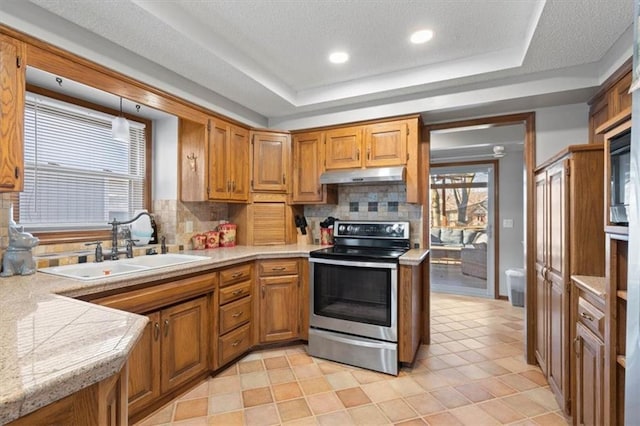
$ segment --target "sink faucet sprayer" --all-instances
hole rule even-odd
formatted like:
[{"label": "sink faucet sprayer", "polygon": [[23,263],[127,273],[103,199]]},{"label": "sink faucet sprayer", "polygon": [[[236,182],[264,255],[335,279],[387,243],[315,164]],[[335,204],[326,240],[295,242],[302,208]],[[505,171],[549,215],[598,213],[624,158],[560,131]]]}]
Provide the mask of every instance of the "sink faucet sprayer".
[{"label": "sink faucet sprayer", "polygon": [[[151,215],[147,212],[141,212],[131,220],[120,222],[114,218],[113,221],[108,223],[112,226],[112,247],[110,257],[111,260],[118,260],[119,253],[118,248],[118,225],[124,225],[131,224],[144,215],[151,217]],[[127,257],[132,256],[130,255],[132,248],[128,248],[127,253]]]}]

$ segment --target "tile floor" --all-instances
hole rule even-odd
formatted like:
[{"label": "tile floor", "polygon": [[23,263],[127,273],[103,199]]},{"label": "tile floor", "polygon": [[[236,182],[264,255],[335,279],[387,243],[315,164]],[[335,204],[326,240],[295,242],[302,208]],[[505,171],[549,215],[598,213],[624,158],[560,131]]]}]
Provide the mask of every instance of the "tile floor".
[{"label": "tile floor", "polygon": [[403,368],[397,378],[391,376],[310,357],[302,345],[275,350],[268,350],[251,353],[223,372],[209,379],[140,422],[137,426],[172,425],[376,425],[380,424],[413,425],[567,425],[539,368],[525,364],[523,357],[523,308],[513,308],[508,302],[432,293],[432,344],[421,346],[413,368]]}]

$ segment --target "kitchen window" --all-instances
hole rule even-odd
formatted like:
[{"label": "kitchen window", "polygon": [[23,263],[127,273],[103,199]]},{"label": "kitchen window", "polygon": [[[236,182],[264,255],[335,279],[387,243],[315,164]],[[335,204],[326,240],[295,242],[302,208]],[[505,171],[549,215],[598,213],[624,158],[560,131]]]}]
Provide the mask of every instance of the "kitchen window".
[{"label": "kitchen window", "polygon": [[111,135],[111,121],[113,116],[103,112],[33,93],[27,93],[25,105],[24,150],[24,191],[19,194],[19,203],[14,218],[30,232],[108,230],[107,222],[114,218],[125,219],[132,217],[135,210],[145,208],[145,185],[147,140],[145,124],[130,120],[130,142],[115,141]]}]

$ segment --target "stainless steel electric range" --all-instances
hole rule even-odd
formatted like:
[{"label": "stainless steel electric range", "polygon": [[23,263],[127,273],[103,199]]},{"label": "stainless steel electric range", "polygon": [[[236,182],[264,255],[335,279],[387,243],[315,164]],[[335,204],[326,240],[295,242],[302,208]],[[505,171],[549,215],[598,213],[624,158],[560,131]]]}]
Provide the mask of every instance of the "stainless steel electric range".
[{"label": "stainless steel electric range", "polygon": [[371,221],[336,221],[334,225],[334,246],[310,252],[310,312],[309,353],[314,356],[387,373],[397,375],[398,365],[397,345],[398,341],[398,269],[399,259],[410,247],[409,222]]}]

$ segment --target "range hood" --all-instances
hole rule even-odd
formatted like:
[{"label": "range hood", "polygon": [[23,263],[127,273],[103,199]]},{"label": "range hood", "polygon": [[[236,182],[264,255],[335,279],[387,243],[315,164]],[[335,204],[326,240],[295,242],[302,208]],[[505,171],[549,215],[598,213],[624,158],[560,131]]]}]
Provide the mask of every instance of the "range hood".
[{"label": "range hood", "polygon": [[353,184],[376,183],[405,182],[406,169],[405,166],[398,166],[396,167],[384,167],[360,169],[335,170],[327,171],[321,174],[320,179],[320,184]]}]

